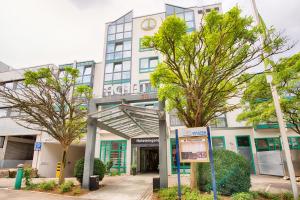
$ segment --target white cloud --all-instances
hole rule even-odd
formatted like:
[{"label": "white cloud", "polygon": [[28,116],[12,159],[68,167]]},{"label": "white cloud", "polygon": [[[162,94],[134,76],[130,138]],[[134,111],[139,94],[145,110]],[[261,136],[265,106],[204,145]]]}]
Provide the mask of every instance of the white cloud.
[{"label": "white cloud", "polygon": [[[214,0],[150,0],[126,0],[122,1],[116,0],[50,0],[46,1],[32,0],[21,1],[19,0],[0,0],[0,60],[14,67],[19,68],[49,63],[62,64],[71,62],[75,59],[79,61],[90,60],[101,61],[102,57],[104,37],[104,26],[105,22],[114,20],[130,10],[134,10],[134,15],[137,16],[164,11],[164,4],[168,3],[176,5],[189,7],[189,6],[215,3],[220,1]],[[285,34],[289,36],[292,40],[299,40],[300,30],[300,16],[298,8],[300,7],[300,1],[296,0],[277,0],[257,0],[258,8],[267,23],[273,25],[280,30],[285,30]],[[250,0],[222,0],[224,12],[238,3],[246,14],[251,14]],[[300,51],[299,43],[289,54]]]}]

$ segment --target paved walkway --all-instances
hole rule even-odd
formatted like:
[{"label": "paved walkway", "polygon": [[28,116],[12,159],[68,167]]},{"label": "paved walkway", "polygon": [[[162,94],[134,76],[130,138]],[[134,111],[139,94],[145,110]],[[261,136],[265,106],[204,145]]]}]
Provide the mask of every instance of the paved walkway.
[{"label": "paved walkway", "polygon": [[104,200],[143,200],[147,198],[152,195],[152,183],[153,173],[148,175],[126,176],[105,177],[102,184],[100,189],[81,196],[81,198],[91,199]]}]

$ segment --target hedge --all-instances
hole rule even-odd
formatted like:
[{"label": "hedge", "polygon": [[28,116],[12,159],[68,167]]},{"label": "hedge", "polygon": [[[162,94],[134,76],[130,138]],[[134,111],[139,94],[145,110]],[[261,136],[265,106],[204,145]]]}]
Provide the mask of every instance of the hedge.
[{"label": "hedge", "polygon": [[[99,175],[99,179],[100,181],[102,180],[104,176],[106,171],[106,167],[100,159],[95,158],[94,161],[94,168],[93,175]],[[74,175],[81,184],[82,182],[84,167],[84,158],[80,158],[82,159],[77,160],[74,169]]]},{"label": "hedge", "polygon": [[[232,195],[233,193],[248,192],[251,186],[250,174],[251,174],[250,162],[241,155],[234,152],[227,150],[219,149],[213,151],[214,159],[216,180],[217,190],[219,194],[226,195]],[[209,163],[203,163],[197,165],[197,177],[199,188],[202,191],[208,192],[212,190],[211,171]]]}]

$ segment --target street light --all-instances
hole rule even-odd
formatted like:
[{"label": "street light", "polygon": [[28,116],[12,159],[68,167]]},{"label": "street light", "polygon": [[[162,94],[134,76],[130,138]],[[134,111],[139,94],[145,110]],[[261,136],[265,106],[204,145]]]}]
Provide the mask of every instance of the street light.
[{"label": "street light", "polygon": [[[282,111],[280,106],[279,97],[277,90],[275,85],[273,85],[272,80],[273,80],[272,75],[267,75],[266,78],[270,86],[274,104],[280,130],[280,132],[282,140],[283,148],[285,155],[286,160],[289,174],[293,192],[294,198],[296,200],[298,200],[298,190],[295,175],[294,168],[292,162],[288,141],[285,124],[283,117]],[[256,20],[259,25],[260,23],[260,19],[255,0],[252,0],[252,4]],[[261,38],[262,40],[263,42],[263,38]]]}]

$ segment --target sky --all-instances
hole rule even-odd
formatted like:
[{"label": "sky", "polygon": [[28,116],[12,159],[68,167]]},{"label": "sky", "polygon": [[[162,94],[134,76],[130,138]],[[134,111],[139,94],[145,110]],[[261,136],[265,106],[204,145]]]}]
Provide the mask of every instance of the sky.
[{"label": "sky", "polygon": [[[71,63],[75,60],[79,61],[94,60],[98,62],[102,61],[103,47],[106,22],[113,21],[132,9],[135,17],[165,11],[165,3],[186,7],[206,5],[221,2],[223,11],[226,11],[238,4],[242,9],[245,15],[252,15],[251,0],[25,0],[0,0],[0,61],[15,68],[21,68],[35,66],[45,64],[54,64],[58,65],[67,63]],[[300,40],[300,0],[256,0],[258,9],[267,25],[273,25],[277,30],[282,31],[293,42]],[[285,56],[291,55],[300,51],[300,42],[298,42],[294,48],[285,54]]]}]

